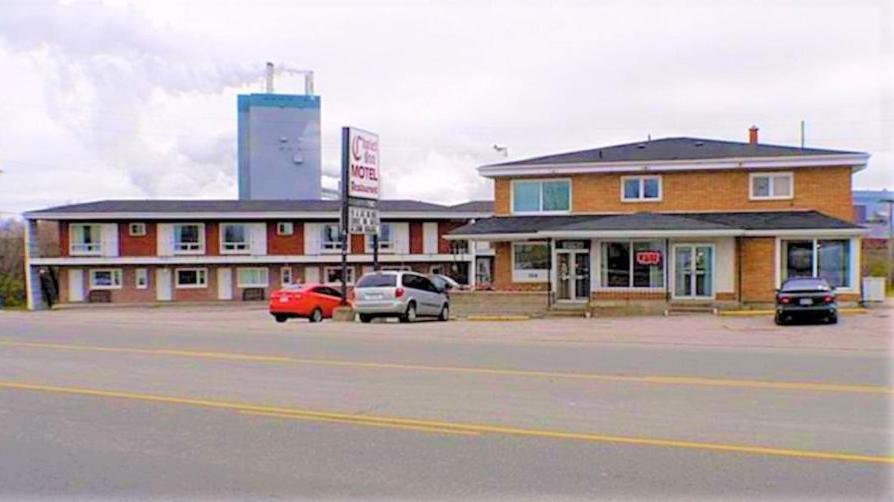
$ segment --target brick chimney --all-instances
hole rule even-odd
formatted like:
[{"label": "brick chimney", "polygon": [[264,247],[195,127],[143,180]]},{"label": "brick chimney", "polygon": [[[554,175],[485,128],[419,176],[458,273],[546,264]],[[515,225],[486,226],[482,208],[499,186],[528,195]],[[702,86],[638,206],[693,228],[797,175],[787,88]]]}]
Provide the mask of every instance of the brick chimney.
[{"label": "brick chimney", "polygon": [[758,127],[753,125],[749,129],[749,144],[753,144],[754,145],[758,143],[758,131],[759,131]]}]

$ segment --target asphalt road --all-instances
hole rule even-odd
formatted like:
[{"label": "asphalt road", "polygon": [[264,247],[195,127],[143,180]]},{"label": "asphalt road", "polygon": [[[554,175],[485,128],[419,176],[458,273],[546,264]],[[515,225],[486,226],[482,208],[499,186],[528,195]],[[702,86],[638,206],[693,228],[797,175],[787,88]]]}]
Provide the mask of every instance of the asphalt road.
[{"label": "asphalt road", "polygon": [[495,323],[341,324],[273,323],[263,311],[173,308],[0,314],[0,498],[371,498],[676,499],[764,498],[887,499],[891,494],[890,324],[886,311],[845,318],[841,325],[777,328],[766,318],[728,319],[706,317],[538,321]]}]

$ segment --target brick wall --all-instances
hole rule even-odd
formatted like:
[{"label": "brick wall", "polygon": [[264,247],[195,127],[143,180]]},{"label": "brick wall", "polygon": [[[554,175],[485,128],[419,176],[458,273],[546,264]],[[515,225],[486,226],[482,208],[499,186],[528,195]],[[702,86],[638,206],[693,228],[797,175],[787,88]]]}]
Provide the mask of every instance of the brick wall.
[{"label": "brick wall", "polygon": [[147,233],[143,236],[131,236],[129,230],[129,222],[118,223],[119,241],[119,256],[153,256],[157,254],[157,225],[154,223],[145,223]]},{"label": "brick wall", "polygon": [[281,236],[277,234],[277,222],[267,222],[267,236],[268,254],[275,255],[300,255],[304,254],[304,232],[303,223],[299,221],[290,221],[293,225],[293,235]]},{"label": "brick wall", "polygon": [[59,256],[64,257],[69,256],[69,223],[62,220],[59,224]]},{"label": "brick wall", "polygon": [[[732,211],[814,209],[829,215],[849,221],[853,215],[851,191],[851,169],[847,167],[825,167],[821,168],[798,168],[790,170],[794,173],[794,198],[790,200],[749,201],[749,171],[736,170],[705,172],[684,172],[662,173],[662,202],[620,202],[621,173],[596,174],[582,174],[569,176],[572,180],[572,212],[628,212],[651,211]],[[510,178],[497,178],[494,185],[494,208],[496,214],[510,214]]]},{"label": "brick wall", "polygon": [[740,239],[742,282],[741,286],[742,302],[770,302],[774,301],[775,279],[775,237],[763,237],[753,238],[748,237]]},{"label": "brick wall", "polygon": [[215,256],[220,254],[219,224],[216,222],[205,222],[205,235],[206,239],[205,246],[205,254],[208,255]]},{"label": "brick wall", "polygon": [[459,221],[446,221],[438,221],[438,253],[443,254],[449,254],[451,251],[451,241],[444,239],[444,235],[448,234],[451,231],[464,225],[467,222]]}]

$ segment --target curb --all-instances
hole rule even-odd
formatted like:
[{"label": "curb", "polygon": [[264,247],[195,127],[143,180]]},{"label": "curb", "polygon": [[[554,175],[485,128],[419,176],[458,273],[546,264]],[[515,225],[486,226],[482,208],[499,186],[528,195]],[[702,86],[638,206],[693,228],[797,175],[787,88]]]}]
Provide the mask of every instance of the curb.
[{"label": "curb", "polygon": [[[716,315],[722,316],[741,317],[754,316],[775,315],[775,310],[732,310],[730,311],[719,311]],[[869,312],[869,310],[864,308],[842,308],[837,311],[841,314],[865,314]]]},{"label": "curb", "polygon": [[521,321],[530,320],[532,317],[525,315],[470,315],[465,318],[465,320],[470,321]]}]

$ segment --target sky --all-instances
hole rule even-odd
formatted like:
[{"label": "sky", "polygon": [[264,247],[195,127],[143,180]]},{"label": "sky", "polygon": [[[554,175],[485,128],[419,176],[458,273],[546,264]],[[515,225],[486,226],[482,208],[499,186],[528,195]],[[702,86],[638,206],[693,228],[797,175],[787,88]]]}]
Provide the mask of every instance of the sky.
[{"label": "sky", "polygon": [[[236,198],[236,95],[262,91],[265,61],[315,71],[315,90],[322,98],[323,184],[335,188],[341,125],[354,125],[380,134],[383,196],[448,203],[491,198],[492,186],[474,168],[507,159],[493,145],[508,147],[509,160],[669,136],[686,136],[746,141],[748,126],[758,125],[762,143],[799,145],[801,120],[806,121],[806,146],[870,152],[869,168],[855,175],[854,188],[894,188],[894,0],[788,1],[537,2],[255,1],[0,1],[0,216],[62,204],[114,198]],[[300,93],[304,86],[299,77],[278,77],[278,91]]]}]

